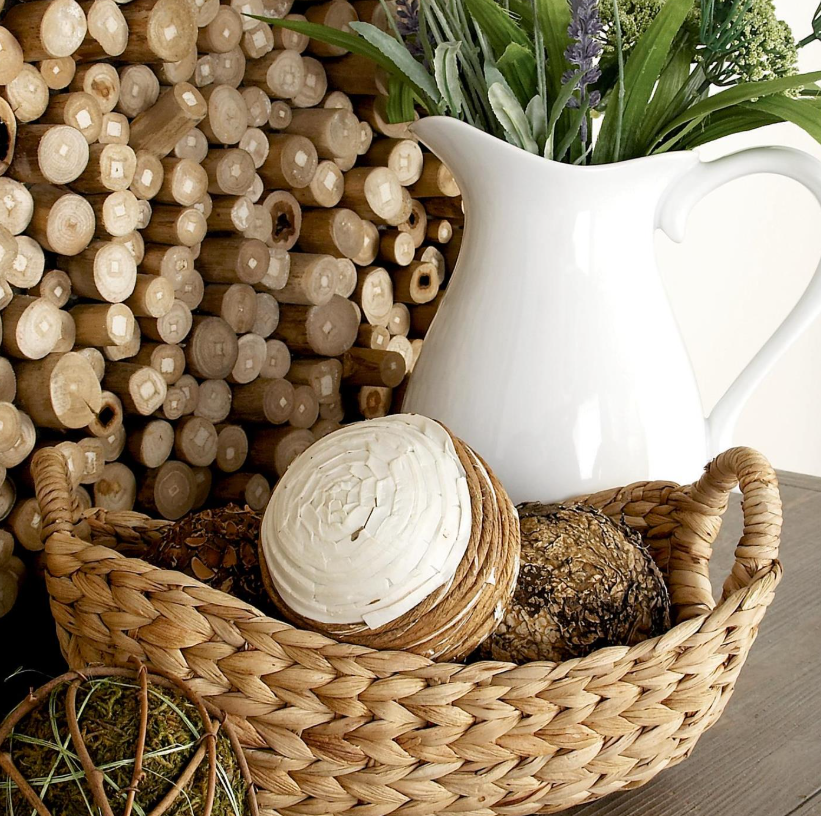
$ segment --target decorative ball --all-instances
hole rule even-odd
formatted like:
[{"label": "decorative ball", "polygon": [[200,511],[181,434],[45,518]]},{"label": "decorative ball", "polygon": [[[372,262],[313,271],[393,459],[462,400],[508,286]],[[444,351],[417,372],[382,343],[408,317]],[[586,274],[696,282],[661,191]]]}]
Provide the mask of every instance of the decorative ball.
[{"label": "decorative ball", "polygon": [[615,522],[593,507],[582,505],[569,506],[528,503],[519,506],[522,548],[520,574],[512,599],[496,631],[482,644],[482,657],[518,663],[544,660],[559,661],[582,656],[605,646],[632,645],[665,632],[670,627],[670,599],[662,575],[636,531]]},{"label": "decorative ball", "polygon": [[156,566],[178,570],[215,588],[233,595],[263,610],[271,605],[260,575],[258,553],[258,546],[261,517],[253,512],[235,505],[222,507],[190,514],[163,529],[159,537],[152,541],[141,557]]},{"label": "decorative ball", "polygon": [[244,816],[255,811],[249,799],[254,793],[237,740],[227,723],[212,720],[199,696],[181,682],[163,673],[99,667],[65,674],[30,694],[0,725],[0,754],[8,757],[0,772],[0,801],[8,804],[10,813],[46,812],[68,816],[87,816],[92,813],[163,813],[167,816]]},{"label": "decorative ball", "polygon": [[396,415],[345,426],[319,440],[292,463],[274,490],[261,526],[261,556],[263,580],[280,612],[298,626],[323,632],[334,638],[376,648],[411,651],[438,660],[458,660],[470,653],[494,628],[512,592],[518,569],[519,537],[515,509],[494,475],[474,452],[435,421],[418,415]]}]

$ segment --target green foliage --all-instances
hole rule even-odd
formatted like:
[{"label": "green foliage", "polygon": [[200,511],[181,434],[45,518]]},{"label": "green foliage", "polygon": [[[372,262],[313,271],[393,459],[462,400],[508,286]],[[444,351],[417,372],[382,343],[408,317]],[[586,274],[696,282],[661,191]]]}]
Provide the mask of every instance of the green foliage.
[{"label": "green foliage", "polygon": [[[789,27],[777,18],[772,0],[598,0],[492,0],[397,0],[406,29],[408,20],[416,21],[413,30],[388,34],[366,23],[352,23],[353,34],[300,21],[269,19],[270,24],[291,29],[374,60],[390,74],[387,111],[390,121],[410,120],[416,106],[431,114],[444,114],[459,118],[519,147],[557,161],[602,164],[678,149],[689,149],[730,134],[782,121],[793,122],[821,141],[821,91],[813,84],[821,80],[821,73],[796,75],[797,47]],[[821,38],[821,4],[809,35],[799,45]],[[596,140],[590,138],[590,114],[605,114]],[[597,61],[599,35],[605,51]]]}]

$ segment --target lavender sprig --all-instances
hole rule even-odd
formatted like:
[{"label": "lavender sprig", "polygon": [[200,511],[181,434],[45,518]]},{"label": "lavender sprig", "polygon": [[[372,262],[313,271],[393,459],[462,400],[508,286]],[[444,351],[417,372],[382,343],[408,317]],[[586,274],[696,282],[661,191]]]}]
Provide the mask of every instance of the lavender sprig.
[{"label": "lavender sprig", "polygon": [[[568,34],[573,42],[565,51],[565,57],[574,68],[566,71],[562,78],[563,83],[569,82],[582,71],[578,83],[578,92],[568,101],[568,108],[595,108],[601,101],[600,91],[590,89],[601,77],[599,61],[603,51],[603,43],[604,27],[600,18],[598,0],[569,0],[571,11],[571,22],[568,28]],[[588,123],[586,115],[582,120],[580,134],[583,152],[588,140]]]}]

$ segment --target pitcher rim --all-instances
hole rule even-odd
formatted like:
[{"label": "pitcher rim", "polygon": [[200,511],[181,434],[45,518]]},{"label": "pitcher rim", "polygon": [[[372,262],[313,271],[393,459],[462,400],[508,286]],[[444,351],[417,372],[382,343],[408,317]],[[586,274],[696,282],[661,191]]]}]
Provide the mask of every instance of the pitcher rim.
[{"label": "pitcher rim", "polygon": [[693,163],[699,163],[701,160],[696,150],[672,150],[664,153],[593,165],[575,165],[561,162],[538,155],[511,144],[468,123],[450,116],[440,115],[423,117],[409,124],[410,131],[424,143],[426,139],[416,130],[426,122],[445,123],[455,126],[469,128],[481,139],[491,140],[506,150],[514,151],[516,155],[522,155],[539,163],[575,171],[596,171],[600,172],[610,169],[646,164],[652,161],[658,163],[662,160],[666,160],[670,164],[682,162],[686,159]]}]

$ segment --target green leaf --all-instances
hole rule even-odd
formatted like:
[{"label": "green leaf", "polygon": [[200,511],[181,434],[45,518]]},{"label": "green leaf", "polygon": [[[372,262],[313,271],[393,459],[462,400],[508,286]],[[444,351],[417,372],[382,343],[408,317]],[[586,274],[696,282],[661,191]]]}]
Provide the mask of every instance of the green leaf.
[{"label": "green leaf", "polygon": [[567,0],[535,0],[537,7],[537,14],[544,40],[544,44],[547,54],[547,84],[548,98],[553,99],[558,94],[562,84],[562,77],[566,69],[570,67],[564,55],[567,48],[570,44],[570,39],[567,33],[571,20],[571,14]]},{"label": "green leaf", "polygon": [[546,114],[542,97],[537,94],[530,101],[525,109],[525,113],[529,122],[534,139],[542,150],[547,136],[546,127]]},{"label": "green leaf", "polygon": [[532,153],[538,153],[538,146],[535,141],[526,115],[520,104],[510,89],[502,81],[491,84],[488,90],[488,98],[494,113],[502,124],[509,142]]},{"label": "green leaf", "polygon": [[589,104],[586,102],[578,108],[574,109],[569,109],[568,126],[564,135],[555,149],[553,156],[554,161],[561,161],[577,137],[584,119],[587,115],[589,110]]},{"label": "green leaf", "polygon": [[[636,44],[624,68],[624,104],[621,128],[621,145],[617,154],[615,147],[618,124],[617,117],[606,116],[600,134],[594,157],[594,164],[631,158],[644,152],[639,141],[641,124],[660,75],[670,56],[671,47],[693,5],[692,0],[667,0]],[[615,92],[620,91],[618,82]]]},{"label": "green leaf", "polygon": [[389,96],[386,105],[386,113],[389,123],[393,124],[412,121],[415,115],[413,93],[411,87],[399,78],[395,76],[390,76],[388,83]]},{"label": "green leaf", "polygon": [[457,62],[457,54],[461,47],[461,42],[443,43],[437,47],[434,57],[434,76],[438,87],[444,101],[453,116],[458,116],[462,110],[465,104]]},{"label": "green leaf", "polygon": [[515,43],[510,43],[497,62],[497,67],[505,77],[509,85],[523,106],[527,105],[537,91],[537,74],[536,61],[532,53],[527,49]]},{"label": "green leaf", "polygon": [[693,59],[692,49],[682,47],[676,49],[660,77],[645,117],[642,123],[639,139],[639,144],[644,145],[650,144],[654,135],[664,123],[665,116],[688,80]]},{"label": "green leaf", "polygon": [[380,51],[412,84],[419,88],[434,102],[439,103],[441,99],[436,83],[425,68],[410,54],[403,44],[373,25],[361,22],[355,22],[350,24],[351,29]]},{"label": "green leaf", "polygon": [[[485,34],[496,57],[502,55],[509,44],[515,43],[528,50],[532,51],[532,44],[524,31],[495,0],[464,0],[467,10],[475,22]],[[452,2],[455,0],[446,0]]]},{"label": "green leaf", "polygon": [[690,121],[733,106],[795,89],[821,81],[821,71],[820,71],[754,82],[745,82],[714,95],[692,106],[668,123],[663,129],[657,139],[657,144],[679,127]]},{"label": "green leaf", "polygon": [[[567,104],[575,91],[584,72],[580,70],[570,77],[568,81],[561,86],[558,94],[555,99],[551,108],[549,119],[547,123],[546,132],[547,143],[552,146],[555,135],[556,126],[560,117],[566,110]],[[545,158],[553,158],[546,153]]]},{"label": "green leaf", "polygon": [[762,113],[785,122],[790,122],[799,126],[817,141],[821,143],[821,117],[816,106],[810,101],[791,98],[786,96],[768,96],[752,102],[745,103],[740,107],[758,113]]},{"label": "green leaf", "polygon": [[745,105],[740,105],[711,115],[703,120],[698,127],[684,137],[678,145],[683,149],[693,149],[713,141],[732,135],[776,123],[778,119],[762,113],[758,113],[751,110],[744,110]]}]

